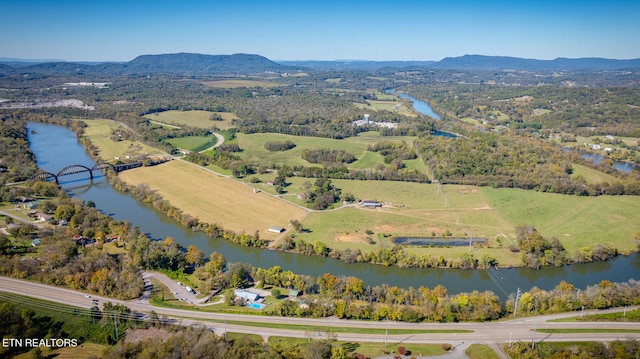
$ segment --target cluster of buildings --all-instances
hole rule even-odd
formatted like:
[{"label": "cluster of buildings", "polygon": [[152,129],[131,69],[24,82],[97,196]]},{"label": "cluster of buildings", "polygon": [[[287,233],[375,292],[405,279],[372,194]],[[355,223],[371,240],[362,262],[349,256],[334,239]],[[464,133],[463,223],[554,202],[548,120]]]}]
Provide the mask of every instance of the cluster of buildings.
[{"label": "cluster of buildings", "polygon": [[396,128],[398,124],[397,123],[387,122],[381,122],[371,121],[370,118],[370,114],[365,114],[363,119],[354,121],[353,124],[355,126],[372,126],[379,127],[392,128]]},{"label": "cluster of buildings", "polygon": [[[605,152],[611,152],[614,150],[610,147],[604,147],[604,148],[599,144],[593,144],[586,142],[583,144],[587,147],[588,147],[593,150],[602,150]],[[610,135],[606,135],[605,138],[610,141],[614,140],[614,136]]]}]

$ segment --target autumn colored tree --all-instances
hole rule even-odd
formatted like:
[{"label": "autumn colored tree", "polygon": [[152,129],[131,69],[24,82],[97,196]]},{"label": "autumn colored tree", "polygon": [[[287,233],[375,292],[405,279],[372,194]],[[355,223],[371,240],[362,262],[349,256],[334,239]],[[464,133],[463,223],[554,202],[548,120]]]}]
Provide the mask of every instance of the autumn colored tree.
[{"label": "autumn colored tree", "polygon": [[197,247],[193,245],[189,245],[185,258],[186,263],[193,265],[197,267],[203,264],[204,262],[204,252],[200,249]]}]

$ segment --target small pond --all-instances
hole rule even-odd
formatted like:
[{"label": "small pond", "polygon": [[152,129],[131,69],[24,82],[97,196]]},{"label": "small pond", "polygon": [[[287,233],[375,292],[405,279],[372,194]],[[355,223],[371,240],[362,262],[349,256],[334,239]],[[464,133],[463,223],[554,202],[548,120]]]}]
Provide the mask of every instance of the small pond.
[{"label": "small pond", "polygon": [[465,246],[469,245],[471,240],[471,244],[482,244],[487,242],[487,238],[471,238],[449,237],[396,237],[392,240],[396,244],[407,245],[430,246]]}]

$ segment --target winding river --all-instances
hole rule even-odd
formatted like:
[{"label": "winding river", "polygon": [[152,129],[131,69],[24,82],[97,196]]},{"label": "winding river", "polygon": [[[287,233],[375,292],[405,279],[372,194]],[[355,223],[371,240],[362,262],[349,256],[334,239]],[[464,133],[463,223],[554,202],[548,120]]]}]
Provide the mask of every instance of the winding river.
[{"label": "winding river", "polygon": [[434,119],[439,120],[441,119],[439,115],[435,113],[431,107],[427,102],[419,100],[411,96],[404,93],[390,91],[395,94],[401,98],[411,100],[413,107],[416,111],[429,116]]},{"label": "winding river", "polygon": [[[118,220],[125,220],[136,226],[151,238],[159,240],[171,236],[184,247],[194,244],[203,250],[207,256],[214,251],[221,253],[231,262],[245,262],[265,268],[277,265],[297,273],[318,276],[328,272],[338,276],[356,276],[362,279],[366,285],[377,285],[386,284],[390,286],[409,287],[445,285],[450,293],[477,290],[491,290],[504,299],[518,288],[527,290],[534,286],[545,289],[552,288],[564,279],[580,288],[597,283],[602,280],[623,281],[638,277],[640,273],[640,255],[620,256],[610,261],[553,268],[546,268],[537,271],[525,268],[478,270],[430,269],[405,269],[360,263],[348,264],[334,259],[243,247],[221,239],[211,239],[200,233],[191,232],[172,219],[156,211],[152,206],[137,201],[130,195],[116,191],[102,175],[96,175],[92,181],[85,173],[61,177],[60,184],[70,196],[94,202],[98,209]],[[38,167],[54,174],[67,165],[78,164],[90,167],[94,162],[85,151],[73,131],[61,126],[38,123],[28,123],[30,148],[35,153]]]}]

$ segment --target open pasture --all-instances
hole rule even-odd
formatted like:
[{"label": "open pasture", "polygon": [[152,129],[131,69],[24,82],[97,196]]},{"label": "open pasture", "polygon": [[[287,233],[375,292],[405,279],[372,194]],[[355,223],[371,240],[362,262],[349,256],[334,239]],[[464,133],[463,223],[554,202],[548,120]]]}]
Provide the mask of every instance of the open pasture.
[{"label": "open pasture", "polygon": [[[198,110],[184,111],[172,110],[145,115],[143,117],[152,121],[180,126],[186,126],[209,129],[215,127],[223,130],[231,128],[231,121],[238,118],[234,113],[226,112],[215,112]],[[219,115],[224,121],[217,121],[211,120],[212,115]]]},{"label": "open pasture", "polygon": [[[388,93],[377,91],[374,89],[369,89],[376,98],[377,100],[382,101],[397,101],[398,97],[398,96],[392,93]],[[374,78],[376,77],[371,77],[369,78],[380,80],[380,81],[387,80],[387,78],[382,77]]]},{"label": "open pasture", "polygon": [[147,154],[162,154],[162,152],[156,149],[136,141],[127,140],[115,141],[111,138],[113,130],[119,130],[126,132],[119,124],[114,121],[108,120],[92,120],[82,119],[89,126],[84,129],[84,137],[89,138],[94,145],[99,149],[99,155],[103,160],[108,161],[118,158],[124,158],[127,156],[134,157]]},{"label": "open pasture", "polygon": [[486,197],[491,207],[512,226],[516,226],[520,224],[532,224],[545,237],[557,237],[570,253],[584,246],[592,247],[599,243],[607,243],[617,248],[622,252],[629,252],[635,249],[635,235],[640,229],[640,202],[636,196],[608,196],[586,197],[545,193],[515,189],[504,189],[482,188],[482,192]]},{"label": "open pasture", "polygon": [[[302,224],[311,231],[300,236],[308,241],[320,240],[332,248],[358,248],[364,251],[374,249],[378,246],[392,246],[391,241],[377,234],[387,234],[393,236],[424,236],[439,235],[448,230],[456,237],[487,237],[490,248],[474,248],[474,252],[491,254],[502,264],[519,265],[519,257],[507,251],[507,246],[515,241],[515,227],[519,225],[534,225],[544,237],[558,237],[570,254],[584,246],[592,247],[599,243],[608,243],[623,252],[629,252],[635,249],[634,235],[640,230],[637,220],[640,216],[640,204],[634,196],[620,196],[580,197],[511,189],[497,189],[450,185],[423,184],[404,182],[332,180],[334,184],[344,192],[351,192],[356,198],[380,201],[384,207],[374,209],[344,208],[321,212],[311,212]],[[437,249],[412,247],[410,251],[419,254],[429,252],[443,254],[447,258],[456,258],[468,249],[455,247]],[[299,192],[302,183],[307,180],[313,183],[314,179],[291,178],[287,191],[292,194]],[[365,235],[366,230],[374,231],[374,235]],[[371,237],[375,243],[371,244],[366,237]]]},{"label": "open pasture", "polygon": [[571,174],[572,179],[576,179],[576,177],[580,176],[589,183],[600,183],[605,182],[610,183],[614,183],[618,180],[614,176],[598,171],[582,165],[573,163],[572,165],[573,171],[572,176]]},{"label": "open pasture", "polygon": [[256,80],[240,79],[229,79],[227,80],[222,80],[202,82],[205,85],[209,87],[222,88],[243,88],[266,87],[268,88],[270,87],[287,86],[276,82]]},{"label": "open pasture", "polygon": [[173,145],[173,146],[190,151],[201,151],[212,146],[216,144],[217,140],[216,136],[189,136],[187,137],[174,138],[165,140]]},{"label": "open pasture", "polygon": [[252,188],[243,184],[184,161],[175,160],[156,166],[139,168],[126,171],[119,174],[120,178],[130,184],[147,183],[151,189],[156,190],[174,206],[206,223],[218,223],[224,228],[239,232],[244,231],[251,234],[258,230],[261,238],[268,239],[274,239],[279,235],[268,232],[268,228],[275,225],[283,227],[287,227],[292,219],[302,220],[306,214],[305,210],[265,193],[254,193]]},{"label": "open pasture", "polygon": [[[384,110],[401,114],[410,117],[416,117],[416,114],[409,108],[401,102],[392,100],[367,100],[367,104],[359,103],[353,103],[356,107],[374,112],[377,111],[382,111]],[[373,115],[371,120],[376,121]]]},{"label": "open pasture", "polygon": [[[301,158],[302,150],[307,149],[320,149],[325,148],[345,151],[354,154],[357,160],[348,166],[352,168],[372,168],[379,164],[384,164],[383,157],[378,154],[367,152],[367,147],[383,140],[388,141],[405,141],[410,145],[416,137],[407,137],[393,136],[383,137],[377,132],[367,132],[354,137],[339,140],[326,138],[297,136],[271,133],[249,134],[237,133],[237,143],[243,151],[238,155],[247,160],[270,164],[311,165]],[[264,148],[265,142],[284,141],[289,140],[296,144],[295,148],[285,151],[271,152]]]},{"label": "open pasture", "polygon": [[[352,193],[359,200],[374,200],[382,203],[384,207],[373,209],[350,208],[310,214],[304,223],[312,229],[312,237],[324,240],[334,239],[346,233],[364,232],[368,229],[377,233],[383,233],[395,236],[422,236],[441,235],[448,230],[455,236],[465,236],[470,234],[477,237],[486,237],[492,239],[505,233],[509,234],[513,233],[513,227],[490,208],[484,194],[474,187],[449,185],[442,186],[439,191],[437,185],[406,182],[333,180],[334,184],[344,192]],[[292,189],[298,188],[297,184],[291,184]]]}]

